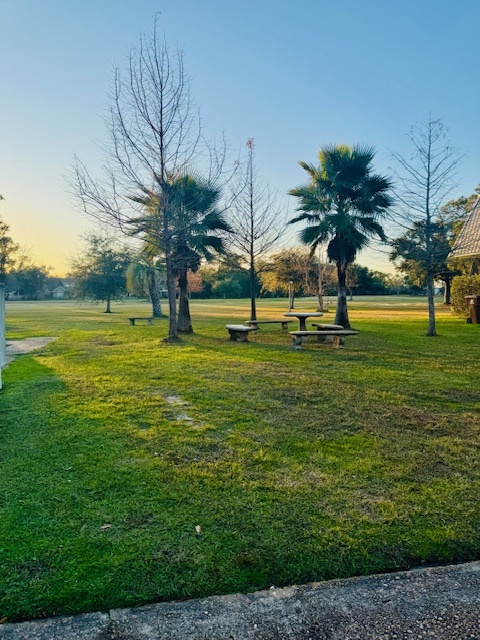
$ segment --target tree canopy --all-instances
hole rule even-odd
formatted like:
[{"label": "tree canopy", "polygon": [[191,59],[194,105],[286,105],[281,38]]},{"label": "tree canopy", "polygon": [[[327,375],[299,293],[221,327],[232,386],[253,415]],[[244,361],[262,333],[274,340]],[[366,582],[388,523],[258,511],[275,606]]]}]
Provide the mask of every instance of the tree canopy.
[{"label": "tree canopy", "polygon": [[106,302],[106,313],[111,313],[111,301],[121,299],[126,293],[126,272],[131,260],[129,253],[123,248],[117,248],[112,239],[105,236],[90,234],[86,239],[86,250],[82,255],[72,260],[69,277],[73,278],[73,295],[79,299],[87,299]]},{"label": "tree canopy", "polygon": [[18,250],[18,246],[9,235],[9,226],[0,219],[0,281],[4,280],[9,267],[14,264],[14,253]]},{"label": "tree canopy", "polygon": [[[188,271],[197,272],[203,257],[209,262],[216,255],[225,251],[223,236],[232,230],[218,207],[221,191],[199,175],[184,172],[170,177],[164,186],[164,192],[168,203],[163,211],[163,215],[168,215],[169,222],[168,229],[171,257],[172,273],[178,280],[180,294],[177,327],[178,331],[187,333],[193,331],[190,315],[188,297]],[[133,199],[143,205],[145,213],[136,220],[138,230],[142,231],[146,239],[159,250],[165,249],[164,233],[155,229],[163,229],[163,222],[159,220],[158,195],[153,192],[145,196]]]}]

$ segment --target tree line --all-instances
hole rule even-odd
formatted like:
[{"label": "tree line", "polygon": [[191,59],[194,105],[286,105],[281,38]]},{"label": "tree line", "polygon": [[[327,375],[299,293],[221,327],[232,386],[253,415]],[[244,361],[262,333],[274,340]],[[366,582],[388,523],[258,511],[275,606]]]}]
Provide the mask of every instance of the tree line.
[{"label": "tree line", "polygon": [[[153,316],[162,317],[162,294],[166,293],[165,261],[152,250],[153,243],[143,242],[142,247],[136,251],[108,236],[91,234],[86,238],[82,252],[72,260],[70,273],[71,287],[66,294],[73,298],[106,301],[106,311],[110,312],[111,301],[130,295],[151,298]],[[222,238],[216,245],[216,251],[205,253],[205,248],[212,245],[212,224],[208,224],[206,238],[197,230],[195,253],[190,247],[191,239],[181,245],[183,253],[175,256],[176,271],[178,275],[177,297],[182,295],[188,311],[188,297],[209,298],[248,298],[252,293],[252,285],[247,268],[241,264],[242,257],[225,247]],[[253,296],[285,296],[292,292],[292,296],[318,296],[318,309],[324,310],[323,296],[333,296],[337,293],[338,275],[335,266],[321,253],[298,247],[279,250],[257,260],[253,289]],[[421,244],[425,231],[422,222],[418,221],[401,236],[392,241],[391,258],[402,275],[392,275],[372,270],[354,263],[349,263],[345,275],[345,288],[349,297],[355,295],[424,294],[427,271],[425,249]],[[0,272],[7,283],[7,291],[15,291],[18,297],[26,299],[46,299],[49,268],[35,265],[26,253],[20,250],[9,234],[8,226],[0,221]],[[448,255],[465,216],[472,208],[480,188],[475,194],[449,202],[441,208],[440,215],[432,227],[432,255],[435,278],[445,281],[445,302],[449,302],[449,284],[454,275],[468,273],[469,262],[457,263],[455,271],[447,266]],[[187,312],[188,324],[179,329],[192,331],[191,319]],[[208,262],[199,260],[201,256],[208,257]],[[220,226],[227,230],[225,220]]]}]

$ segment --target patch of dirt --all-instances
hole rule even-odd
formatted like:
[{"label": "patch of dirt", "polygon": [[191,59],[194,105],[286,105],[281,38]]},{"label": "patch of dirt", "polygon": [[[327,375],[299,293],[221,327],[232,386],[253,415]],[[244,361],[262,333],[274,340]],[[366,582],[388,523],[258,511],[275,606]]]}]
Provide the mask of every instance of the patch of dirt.
[{"label": "patch of dirt", "polygon": [[37,338],[30,338],[18,340],[7,340],[6,345],[6,361],[7,365],[16,355],[23,355],[43,347],[47,344],[57,339],[57,337],[39,337]]},{"label": "patch of dirt", "polygon": [[173,396],[167,396],[165,399],[169,405],[188,405],[188,402],[185,401],[180,398],[182,397],[175,395],[171,395]]}]

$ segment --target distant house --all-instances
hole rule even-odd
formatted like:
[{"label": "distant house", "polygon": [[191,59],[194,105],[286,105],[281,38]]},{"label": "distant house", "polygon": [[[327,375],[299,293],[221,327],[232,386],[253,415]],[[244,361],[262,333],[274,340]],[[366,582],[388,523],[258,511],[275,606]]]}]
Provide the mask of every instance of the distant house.
[{"label": "distant house", "polygon": [[480,195],[467,218],[458,236],[455,241],[453,248],[448,257],[449,260],[459,259],[472,261],[471,271],[471,275],[480,273]]},{"label": "distant house", "polygon": [[70,278],[48,278],[45,287],[45,298],[56,299],[68,299],[71,297],[72,279]]}]

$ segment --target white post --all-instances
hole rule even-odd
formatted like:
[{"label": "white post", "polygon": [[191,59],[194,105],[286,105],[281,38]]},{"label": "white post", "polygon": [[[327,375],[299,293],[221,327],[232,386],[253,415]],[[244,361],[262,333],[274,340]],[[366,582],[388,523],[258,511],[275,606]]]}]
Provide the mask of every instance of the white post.
[{"label": "white post", "polygon": [[2,387],[2,378],[1,369],[5,366],[6,362],[6,335],[5,312],[5,284],[0,283],[0,390]]}]

